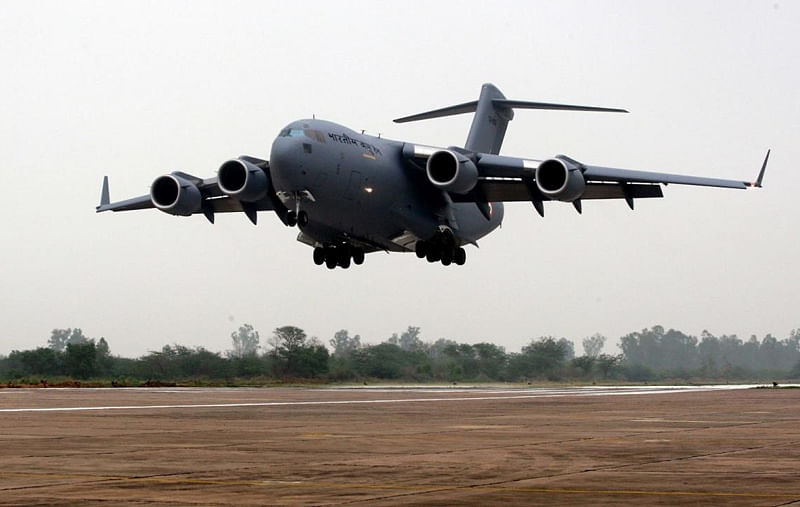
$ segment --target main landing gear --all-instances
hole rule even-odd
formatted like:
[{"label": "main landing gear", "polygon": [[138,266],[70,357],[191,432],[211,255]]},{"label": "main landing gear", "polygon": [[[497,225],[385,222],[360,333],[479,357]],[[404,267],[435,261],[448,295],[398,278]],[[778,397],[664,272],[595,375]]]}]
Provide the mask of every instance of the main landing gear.
[{"label": "main landing gear", "polygon": [[463,247],[457,246],[452,233],[439,233],[429,240],[418,240],[416,243],[415,252],[418,258],[425,258],[429,263],[440,262],[447,267],[453,263],[457,265],[464,265],[466,261],[466,252]]},{"label": "main landing gear", "polygon": [[351,264],[361,265],[364,261],[365,257],[365,253],[363,249],[349,245],[349,244],[342,243],[335,245],[328,245],[314,248],[313,257],[314,263],[317,265],[325,264],[328,269],[333,269],[338,266],[345,269],[349,268]]}]

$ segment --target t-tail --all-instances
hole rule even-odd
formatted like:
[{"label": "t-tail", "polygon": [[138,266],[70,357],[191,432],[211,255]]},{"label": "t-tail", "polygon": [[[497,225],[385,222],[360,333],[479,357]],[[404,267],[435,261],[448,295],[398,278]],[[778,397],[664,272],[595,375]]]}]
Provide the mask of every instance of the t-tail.
[{"label": "t-tail", "polygon": [[399,123],[470,113],[475,113],[465,146],[467,151],[494,154],[499,154],[509,121],[513,120],[514,114],[513,109],[538,109],[601,112],[615,112],[628,113],[623,109],[535,102],[512,100],[508,100],[497,87],[492,84],[488,83],[482,86],[480,95],[478,100],[413,115],[393,120]]}]

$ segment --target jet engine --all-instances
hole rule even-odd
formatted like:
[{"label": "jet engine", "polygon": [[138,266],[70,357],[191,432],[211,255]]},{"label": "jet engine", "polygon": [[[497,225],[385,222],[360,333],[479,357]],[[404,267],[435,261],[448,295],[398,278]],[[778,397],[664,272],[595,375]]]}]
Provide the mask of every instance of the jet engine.
[{"label": "jet engine", "polygon": [[582,173],[579,167],[566,160],[559,158],[552,158],[544,161],[540,163],[535,172],[535,178],[536,184],[540,191],[546,196],[554,200],[565,201],[570,202],[580,198],[585,189],[585,181]]},{"label": "jet engine", "polygon": [[175,174],[170,174],[161,176],[155,179],[151,186],[150,193],[151,200],[157,208],[169,214],[187,216],[191,215],[199,209],[201,205],[202,197],[201,193],[195,184]]},{"label": "jet engine", "polygon": [[474,188],[478,180],[478,169],[470,159],[459,153],[448,150],[439,150],[430,155],[427,161],[426,168],[427,177],[433,185],[446,191],[461,194],[467,193]]},{"label": "jet engine", "polygon": [[248,202],[252,202],[257,201],[265,196],[269,187],[269,176],[259,167],[249,162],[239,159],[233,159],[225,162],[221,165],[218,171],[218,184],[220,189],[226,194],[241,201]]}]

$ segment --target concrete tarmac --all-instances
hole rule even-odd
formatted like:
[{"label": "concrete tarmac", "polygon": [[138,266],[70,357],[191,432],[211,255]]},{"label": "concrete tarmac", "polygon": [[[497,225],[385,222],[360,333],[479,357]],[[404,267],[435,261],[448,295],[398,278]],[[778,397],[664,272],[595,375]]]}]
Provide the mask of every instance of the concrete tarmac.
[{"label": "concrete tarmac", "polygon": [[140,504],[231,505],[298,504],[437,505],[470,504],[622,505],[629,504],[800,505],[800,389],[748,389],[730,387],[513,389],[498,388],[250,389],[0,389],[0,505]]}]

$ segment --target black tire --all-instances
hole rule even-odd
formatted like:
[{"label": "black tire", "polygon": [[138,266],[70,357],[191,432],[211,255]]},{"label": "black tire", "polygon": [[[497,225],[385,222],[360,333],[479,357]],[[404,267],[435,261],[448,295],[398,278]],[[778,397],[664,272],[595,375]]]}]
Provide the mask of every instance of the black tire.
[{"label": "black tire", "polygon": [[426,255],[426,258],[428,262],[433,263],[437,262],[441,260],[441,255],[440,251],[436,248],[430,248]]},{"label": "black tire", "polygon": [[328,269],[333,269],[338,265],[338,260],[337,251],[333,248],[325,248],[325,264]]},{"label": "black tire", "polygon": [[415,247],[415,252],[417,257],[421,259],[426,257],[428,249],[427,241],[426,243],[424,240],[417,240]]},{"label": "black tire", "polygon": [[466,252],[464,248],[460,247],[459,247],[455,250],[454,255],[454,262],[458,265],[460,266],[465,264],[466,260]]},{"label": "black tire", "polygon": [[357,248],[353,250],[352,255],[353,263],[357,265],[362,265],[365,259],[365,254],[364,250],[360,248]]},{"label": "black tire", "polygon": [[287,226],[292,227],[296,226],[297,224],[297,214],[293,211],[288,211],[286,217],[286,222]]},{"label": "black tire", "polygon": [[445,266],[449,266],[453,261],[454,254],[452,249],[446,248],[442,253],[441,263]]},{"label": "black tire", "polygon": [[313,254],[313,260],[316,265],[321,265],[325,263],[325,249],[321,247],[315,247]]},{"label": "black tire", "polygon": [[301,227],[303,227],[307,225],[309,220],[308,215],[305,211],[300,211],[298,215],[297,222],[297,224]]},{"label": "black tire", "polygon": [[349,267],[351,263],[351,248],[347,244],[341,245],[336,248],[337,260],[338,265],[345,269]]}]

